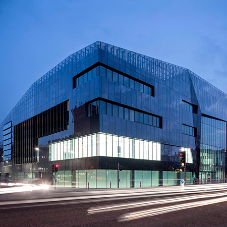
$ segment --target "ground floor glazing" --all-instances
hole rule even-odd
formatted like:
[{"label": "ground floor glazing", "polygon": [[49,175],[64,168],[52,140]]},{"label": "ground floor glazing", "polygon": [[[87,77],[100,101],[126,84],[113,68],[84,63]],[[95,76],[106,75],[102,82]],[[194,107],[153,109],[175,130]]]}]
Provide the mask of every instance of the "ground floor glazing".
[{"label": "ground floor glazing", "polygon": [[[72,186],[78,188],[118,188],[118,171],[116,170],[94,169],[89,170],[61,171],[56,173],[57,185],[66,186]],[[147,171],[133,170],[135,171],[129,170],[123,170],[119,172],[119,188],[142,187],[170,186],[179,185],[180,180],[184,179],[184,172],[177,173],[173,171]],[[191,172],[186,172],[187,184],[193,184],[194,174]]]}]

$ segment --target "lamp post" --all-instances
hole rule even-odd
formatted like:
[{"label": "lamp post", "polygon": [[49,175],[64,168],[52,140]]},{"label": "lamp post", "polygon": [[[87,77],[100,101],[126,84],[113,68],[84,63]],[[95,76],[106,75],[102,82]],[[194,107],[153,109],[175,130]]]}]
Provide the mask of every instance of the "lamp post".
[{"label": "lamp post", "polygon": [[[38,159],[37,155],[38,157],[37,153],[38,155],[39,149],[39,147],[35,147],[34,150],[35,148],[35,154]],[[33,178],[33,166],[35,158],[36,157],[33,157],[32,164],[32,180]],[[36,160],[36,162],[37,162],[37,161]]]}]

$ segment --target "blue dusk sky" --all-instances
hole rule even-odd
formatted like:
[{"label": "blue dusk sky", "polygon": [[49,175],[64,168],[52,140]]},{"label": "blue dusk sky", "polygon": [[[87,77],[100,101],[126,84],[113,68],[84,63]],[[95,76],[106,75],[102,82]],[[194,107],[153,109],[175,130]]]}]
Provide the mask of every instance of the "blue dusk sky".
[{"label": "blue dusk sky", "polygon": [[189,69],[227,93],[227,0],[221,0],[146,0],[116,0],[112,1],[100,0],[93,1],[84,0],[0,0],[0,123],[4,119],[30,86],[34,82],[69,55],[96,41],[101,41],[184,67]]}]

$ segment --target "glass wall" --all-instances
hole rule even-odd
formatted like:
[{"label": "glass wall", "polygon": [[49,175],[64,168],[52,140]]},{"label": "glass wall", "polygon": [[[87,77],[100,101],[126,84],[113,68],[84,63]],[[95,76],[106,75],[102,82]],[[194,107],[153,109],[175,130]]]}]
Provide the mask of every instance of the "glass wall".
[{"label": "glass wall", "polygon": [[57,180],[56,185],[65,186],[71,186],[72,184],[72,172],[68,170],[66,171],[60,171],[56,173],[54,174],[56,174],[56,178]]},{"label": "glass wall", "polygon": [[201,131],[201,139],[200,160],[201,162],[200,167],[201,177],[202,181],[213,180],[215,179],[222,180],[225,178],[225,166],[226,144],[226,122],[211,118],[207,116],[202,116]]},{"label": "glass wall", "polygon": [[90,117],[99,113],[111,116],[115,116],[114,117],[132,121],[135,122],[148,125],[155,127],[161,128],[162,126],[162,117],[154,115],[150,113],[145,113],[139,110],[136,110],[129,107],[125,107],[105,101],[97,100],[98,101],[91,102],[86,104],[86,117]]},{"label": "glass wall", "polygon": [[[179,181],[184,178],[184,173],[177,173],[173,171],[163,171],[162,176],[159,171],[134,170],[134,174],[132,170],[123,170],[119,172],[119,188],[128,188],[133,187],[137,188],[142,187],[157,187],[161,184],[158,183],[162,181],[161,185],[166,186],[174,186],[179,185]],[[74,179],[73,185],[78,188],[94,188],[117,188],[118,186],[117,170],[94,169],[92,170],[75,170],[74,173],[75,178]],[[59,179],[58,185],[66,185],[66,186],[70,183],[71,171],[62,171],[58,173],[58,181]],[[186,175],[187,179],[186,184],[193,184],[192,172],[187,172]],[[134,175],[134,177],[131,176]]]},{"label": "glass wall", "polygon": [[[74,173],[74,180],[73,185],[78,188],[88,188],[117,188],[118,186],[117,182],[118,182],[117,174],[117,170],[95,169],[91,169],[93,170],[75,170]],[[119,180],[120,178],[119,184],[119,188],[130,188],[131,186],[131,171],[129,170],[124,170],[119,172]],[[62,173],[59,172],[59,176],[63,176]],[[58,184],[60,185],[62,181],[62,179]],[[61,179],[60,177],[57,179]]]},{"label": "glass wall", "polygon": [[156,142],[136,139],[127,137],[123,137],[110,134],[99,133],[77,138],[70,140],[54,143],[49,146],[49,161],[63,160],[76,158],[80,158],[94,156],[100,156],[117,157],[126,158],[141,159],[161,161],[161,144]]},{"label": "glass wall", "polygon": [[[152,185],[152,173],[157,171],[141,171],[137,170],[136,172],[135,170],[135,181],[134,183],[135,187],[144,187],[159,186],[159,184],[154,183],[154,185]],[[153,179],[159,182],[159,175],[155,175],[153,176],[157,179]]]},{"label": "glass wall", "polygon": [[175,146],[170,146],[165,144],[161,144],[161,160],[164,161],[169,161],[177,163],[180,163],[180,152],[184,151],[186,154],[186,163],[193,163],[193,150],[190,148],[181,147]]},{"label": "glass wall", "polygon": [[74,77],[73,82],[73,88],[75,88],[91,80],[97,76],[100,76],[106,78],[111,81],[115,82],[130,88],[146,94],[149,95],[154,96],[154,87],[151,85],[148,86],[144,84],[144,82],[136,80],[136,78],[128,78],[132,76],[126,76],[126,74],[122,75],[122,73],[118,73],[115,69],[108,69],[102,66],[96,66],[96,67],[87,72]]},{"label": "glass wall", "polygon": [[187,102],[183,100],[182,99],[183,105],[184,106],[182,106],[184,110],[189,111],[189,112],[197,114],[197,112],[198,106]]},{"label": "glass wall", "polygon": [[[39,138],[51,135],[61,131],[67,130],[69,127],[69,100],[61,103],[37,115],[33,116],[33,117],[14,126],[14,164],[31,163],[38,162],[36,148],[38,148],[39,142]],[[63,145],[68,147],[68,144]]]},{"label": "glass wall", "polygon": [[117,182],[117,171],[115,170],[107,170],[107,188],[116,188],[118,187]]},{"label": "glass wall", "polygon": [[186,152],[186,163],[193,163],[193,157],[192,152],[190,148],[180,147],[182,148],[171,146],[165,145],[161,145],[160,143],[151,141],[135,139],[135,138],[124,137],[110,134],[98,133],[90,135],[84,136],[70,140],[62,141],[49,145],[49,161],[53,161],[87,157],[98,156],[119,157],[124,158],[141,159],[145,160],[166,161],[180,162],[179,152],[184,151]]},{"label": "glass wall", "polygon": [[192,152],[190,148],[187,148],[181,147],[181,151],[184,152],[185,152],[186,158],[186,163],[193,163],[193,159]]},{"label": "glass wall", "polygon": [[188,135],[196,137],[197,135],[197,128],[183,124],[182,125],[182,133]]},{"label": "glass wall", "polygon": [[11,165],[12,144],[13,138],[12,122],[9,122],[3,126],[3,156],[4,166]]},{"label": "glass wall", "polygon": [[163,171],[163,186],[172,186],[177,185],[177,173],[174,171]]},{"label": "glass wall", "polygon": [[159,185],[159,171],[152,171],[151,175],[152,173],[152,181],[151,185],[154,187],[160,186]]}]

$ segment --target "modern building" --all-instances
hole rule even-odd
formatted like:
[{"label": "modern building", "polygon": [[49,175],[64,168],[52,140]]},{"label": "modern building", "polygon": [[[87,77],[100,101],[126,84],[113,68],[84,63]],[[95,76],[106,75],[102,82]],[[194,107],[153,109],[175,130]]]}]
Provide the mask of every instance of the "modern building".
[{"label": "modern building", "polygon": [[227,110],[227,95],[206,81],[187,69],[130,51],[101,42],[96,42],[68,57],[48,72],[31,86],[1,124],[0,129],[0,141],[2,157],[0,169],[2,181],[11,179],[16,181],[38,179],[53,183],[52,164],[59,164],[59,171],[56,175],[57,184],[83,188],[88,187],[88,182],[90,188],[116,188],[118,184],[118,166],[123,171],[119,171],[119,187],[146,187],[162,185],[177,185],[184,175],[180,163],[180,152],[186,152],[186,170],[187,184],[192,184],[194,179],[199,179],[203,183],[214,181],[223,182],[226,176],[226,132]]}]

